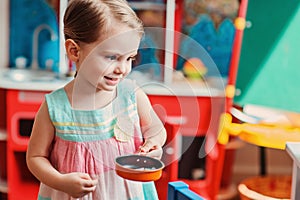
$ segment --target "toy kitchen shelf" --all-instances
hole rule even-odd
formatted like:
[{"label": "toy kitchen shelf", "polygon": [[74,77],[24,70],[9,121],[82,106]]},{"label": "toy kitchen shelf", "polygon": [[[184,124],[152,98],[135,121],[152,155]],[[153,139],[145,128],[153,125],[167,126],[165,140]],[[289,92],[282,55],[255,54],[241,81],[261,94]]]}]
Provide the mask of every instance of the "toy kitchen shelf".
[{"label": "toy kitchen shelf", "polygon": [[38,191],[39,182],[29,171],[26,164],[26,154],[27,146],[34,118],[37,111],[44,99],[45,94],[66,84],[67,80],[48,81],[42,82],[43,81],[35,82],[30,81],[24,82],[18,82],[10,80],[4,76],[8,69],[1,69],[0,74],[1,78],[0,82],[0,86],[4,91],[6,107],[6,131],[0,131],[1,152],[6,152],[6,154],[0,156],[6,159],[1,159],[0,193],[7,193],[8,200],[31,199],[36,199]]},{"label": "toy kitchen shelf", "polygon": [[8,195],[8,199],[35,199],[37,195],[39,183],[37,179],[31,174],[27,167],[26,162],[26,151],[29,138],[31,132],[31,128],[33,124],[34,117],[43,99],[46,92],[42,91],[35,91],[13,90],[10,89],[6,91],[7,105],[7,132],[8,134],[7,145],[7,165]]}]

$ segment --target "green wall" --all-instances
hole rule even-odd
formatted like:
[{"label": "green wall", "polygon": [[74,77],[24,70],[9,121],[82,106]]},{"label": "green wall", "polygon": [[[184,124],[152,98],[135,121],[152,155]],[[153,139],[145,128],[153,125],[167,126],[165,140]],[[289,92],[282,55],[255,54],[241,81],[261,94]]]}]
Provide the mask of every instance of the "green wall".
[{"label": "green wall", "polygon": [[252,26],[245,29],[242,48],[236,86],[242,93],[234,99],[235,103],[242,105],[249,104],[255,104],[268,106],[283,109],[300,112],[300,21],[300,0],[249,0],[247,16],[247,21],[251,21]]}]

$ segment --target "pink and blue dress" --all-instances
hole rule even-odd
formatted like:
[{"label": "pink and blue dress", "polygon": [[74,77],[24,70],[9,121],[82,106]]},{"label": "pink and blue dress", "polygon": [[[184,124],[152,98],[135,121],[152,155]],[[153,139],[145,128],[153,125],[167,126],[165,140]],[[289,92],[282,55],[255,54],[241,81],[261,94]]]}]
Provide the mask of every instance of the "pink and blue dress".
[{"label": "pink and blue dress", "polygon": [[[94,179],[98,179],[98,184],[95,191],[79,199],[82,200],[154,200],[158,199],[155,187],[153,182],[137,182],[124,179],[118,176],[115,171],[115,158],[121,155],[134,154],[142,143],[142,137],[137,109],[136,94],[135,96],[136,84],[131,80],[125,79],[117,86],[117,97],[108,105],[102,108],[93,110],[74,110],[71,105],[64,89],[62,88],[46,95],[46,100],[50,117],[52,122],[55,127],[55,137],[49,159],[53,166],[61,173],[80,172],[87,173]],[[66,193],[53,189],[42,183],[41,182],[38,200],[65,200],[73,199]]]}]

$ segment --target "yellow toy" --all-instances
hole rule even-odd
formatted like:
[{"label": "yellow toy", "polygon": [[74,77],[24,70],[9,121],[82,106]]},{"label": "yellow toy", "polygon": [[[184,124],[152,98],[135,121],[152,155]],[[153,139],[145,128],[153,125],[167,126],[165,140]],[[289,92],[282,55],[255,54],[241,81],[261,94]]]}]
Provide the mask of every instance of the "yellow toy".
[{"label": "yellow toy", "polygon": [[229,113],[225,113],[221,116],[218,140],[221,144],[227,144],[229,139],[229,135],[237,136],[243,140],[256,145],[261,146],[279,149],[285,149],[286,145],[286,142],[300,142],[300,128],[298,127],[286,125],[279,124],[273,123],[275,124],[270,124],[264,123],[256,124],[244,123],[240,124],[236,123],[232,123],[232,117]]}]

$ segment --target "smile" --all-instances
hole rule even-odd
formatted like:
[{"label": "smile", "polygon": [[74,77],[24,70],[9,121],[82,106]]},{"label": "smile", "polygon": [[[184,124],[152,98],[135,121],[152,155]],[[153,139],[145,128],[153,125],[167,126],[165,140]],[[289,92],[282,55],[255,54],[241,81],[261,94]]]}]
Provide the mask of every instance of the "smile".
[{"label": "smile", "polygon": [[104,76],[104,78],[112,81],[116,81],[120,78],[116,78]]}]

